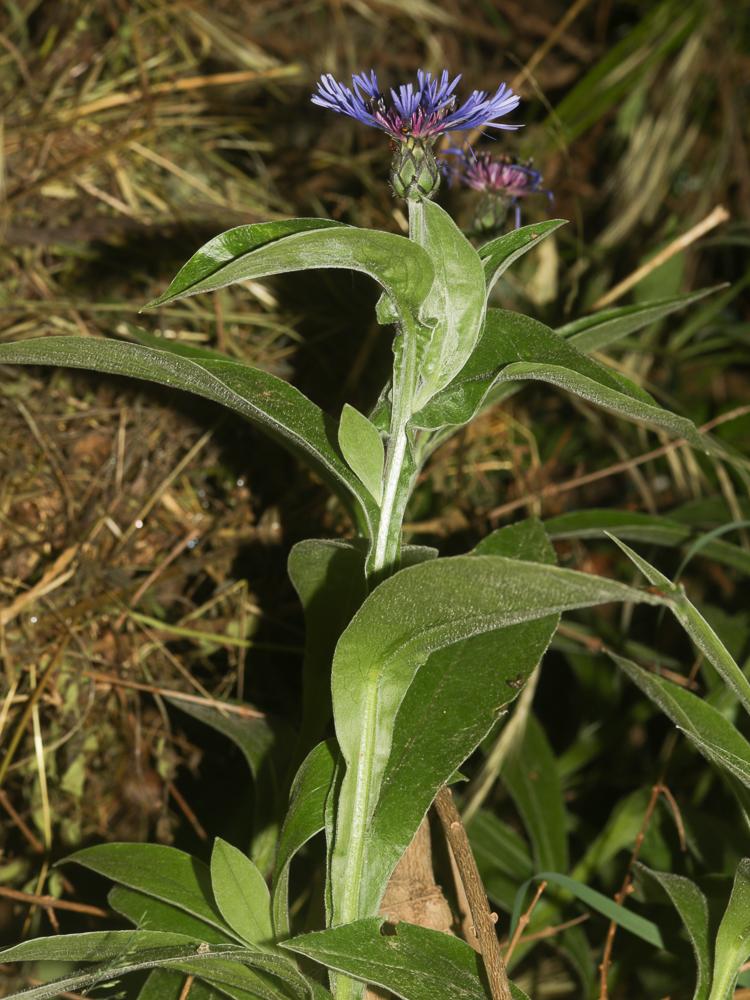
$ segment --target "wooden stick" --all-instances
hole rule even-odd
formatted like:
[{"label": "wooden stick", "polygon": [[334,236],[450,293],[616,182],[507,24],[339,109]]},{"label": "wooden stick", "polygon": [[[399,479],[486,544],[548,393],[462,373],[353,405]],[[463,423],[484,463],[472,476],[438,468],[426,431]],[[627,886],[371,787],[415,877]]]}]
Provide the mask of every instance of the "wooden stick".
[{"label": "wooden stick", "polygon": [[726,221],[730,218],[729,213],[723,206],[719,205],[700,222],[685,233],[678,237],[646,263],[637,269],[597,300],[591,307],[591,311],[603,308],[620,298],[628,291],[654,270],[693,243],[712,229]]},{"label": "wooden stick", "polygon": [[513,1000],[506,968],[500,948],[495,927],[497,916],[491,912],[484,887],[459,813],[455,805],[450,789],[444,786],[438,793],[435,802],[435,807],[445,835],[454,857],[464,886],[481,953],[487,974],[490,989],[493,1000]]}]

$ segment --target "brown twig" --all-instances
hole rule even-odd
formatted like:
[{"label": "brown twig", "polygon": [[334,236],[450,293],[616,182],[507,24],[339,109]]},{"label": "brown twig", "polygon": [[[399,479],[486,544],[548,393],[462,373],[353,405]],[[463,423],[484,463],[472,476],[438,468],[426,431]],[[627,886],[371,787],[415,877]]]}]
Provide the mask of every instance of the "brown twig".
[{"label": "brown twig", "polygon": [[0,886],[0,896],[31,906],[38,906],[46,910],[55,909],[65,910],[82,914],[103,918],[111,917],[110,911],[91,905],[58,899],[49,895],[38,895]]},{"label": "brown twig", "polygon": [[529,906],[519,919],[518,924],[510,941],[505,952],[505,960],[507,964],[519,942],[523,932],[530,922],[532,914],[548,884],[546,880],[542,880],[539,884],[532,900]]},{"label": "brown twig", "polygon": [[454,857],[464,886],[488,980],[493,1000],[513,1000],[506,968],[495,929],[496,915],[491,912],[484,887],[463,825],[449,788],[443,787],[436,796],[435,807],[445,835]]},{"label": "brown twig", "polygon": [[208,835],[198,819],[196,815],[174,783],[170,781],[167,786],[168,791],[192,827],[199,838],[204,841],[208,839]]},{"label": "brown twig", "polygon": [[712,229],[726,221],[730,218],[729,213],[723,206],[719,205],[700,222],[685,233],[678,237],[646,263],[637,269],[608,292],[597,299],[591,307],[590,312],[602,308],[617,300],[654,270],[696,241]]},{"label": "brown twig", "polygon": [[0,804],[6,811],[21,833],[25,838],[34,852],[38,854],[44,853],[44,846],[16,810],[4,790],[0,789]]},{"label": "brown twig", "polygon": [[82,670],[82,674],[99,683],[109,684],[116,687],[123,687],[171,698],[209,706],[220,711],[249,718],[265,718],[265,713],[246,705],[234,705],[181,691],[169,689],[154,685],[129,680],[105,673],[91,670]]},{"label": "brown twig", "polygon": [[[677,448],[683,447],[688,443],[685,438],[676,439],[650,451],[590,473],[575,477],[559,484],[549,484],[536,492],[509,502],[493,509],[486,515],[490,521],[495,521],[519,508],[539,500],[550,498],[630,469],[664,455]],[[750,413],[750,405],[743,405],[716,417],[701,426],[698,430],[703,433],[721,424]]]}]

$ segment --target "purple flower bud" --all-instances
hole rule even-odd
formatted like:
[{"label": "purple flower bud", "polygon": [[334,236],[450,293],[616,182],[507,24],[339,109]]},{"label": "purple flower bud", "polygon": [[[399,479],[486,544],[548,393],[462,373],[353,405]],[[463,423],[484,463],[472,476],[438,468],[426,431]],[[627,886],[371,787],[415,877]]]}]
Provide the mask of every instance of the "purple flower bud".
[{"label": "purple flower bud", "polygon": [[457,157],[456,161],[445,168],[451,180],[455,179],[483,194],[476,216],[476,228],[483,230],[499,228],[511,207],[515,208],[515,228],[520,227],[521,211],[519,200],[533,194],[545,194],[551,201],[553,196],[551,191],[542,187],[543,179],[541,173],[533,168],[531,160],[523,162],[508,155],[493,156],[486,152],[475,153],[472,149],[462,150],[451,149],[446,152]]}]

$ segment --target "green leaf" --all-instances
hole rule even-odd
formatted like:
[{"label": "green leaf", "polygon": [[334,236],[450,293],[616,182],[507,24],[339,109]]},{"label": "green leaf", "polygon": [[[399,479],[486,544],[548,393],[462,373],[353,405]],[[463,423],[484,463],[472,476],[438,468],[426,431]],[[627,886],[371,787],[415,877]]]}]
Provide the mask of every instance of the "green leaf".
[{"label": "green leaf", "polygon": [[276,937],[288,936],[290,928],[288,905],[288,888],[290,864],[293,858],[303,845],[324,828],[326,803],[333,785],[336,768],[336,741],[332,739],[321,743],[312,750],[302,764],[293,783],[290,795],[289,806],[279,839],[273,883],[272,909]]},{"label": "green leaf", "polygon": [[235,847],[218,837],[212,852],[210,867],[213,893],[216,904],[227,923],[244,941],[257,944],[268,943],[273,940],[269,890],[261,873],[248,857]]},{"label": "green leaf", "polygon": [[[157,968],[166,968],[201,977],[238,1000],[290,1000],[310,1000],[313,991],[293,964],[285,957],[237,946],[217,945],[193,941],[183,935],[151,931],[118,931],[59,936],[30,941],[2,952],[3,961],[24,961],[47,960],[98,962],[92,971],[76,973],[52,983],[14,994],[7,1000],[51,1000],[63,992],[85,989],[94,985],[111,981],[135,971]],[[281,977],[285,984],[284,988],[267,978],[267,974]]]},{"label": "green leaf", "polygon": [[558,773],[554,754],[538,721],[530,713],[522,738],[515,743],[507,757],[502,772],[503,780],[523,819],[524,825],[532,843],[536,868],[550,868],[566,872],[568,865],[567,825],[561,780]]},{"label": "green leaf", "polygon": [[365,561],[366,547],[337,540],[308,539],[298,543],[291,550],[288,561],[288,573],[305,611],[305,647],[303,677],[303,699],[302,720],[299,738],[299,757],[303,757],[324,735],[331,717],[331,667],[335,646],[341,634],[366,596]]},{"label": "green leaf", "polygon": [[47,961],[82,962],[101,962],[178,946],[186,953],[194,953],[201,941],[182,934],[162,931],[116,930],[59,935],[34,939],[0,950],[0,961],[8,962]]},{"label": "green leaf", "polygon": [[660,588],[668,599],[666,602],[695,644],[706,656],[727,685],[739,699],[746,711],[750,712],[750,682],[709,624],[689,600],[680,586],[676,586],[646,560],[615,536],[608,535],[641,571],[653,586]]},{"label": "green leaf", "polygon": [[[555,614],[473,636],[434,652],[418,670],[401,703],[395,719],[389,757],[383,773],[378,801],[369,828],[368,864],[372,879],[385,881],[408,846],[436,794],[481,742],[510,702],[515,699],[546,650],[559,621]],[[499,555],[554,563],[554,552],[539,521],[530,520],[496,531],[476,547],[476,555]]]},{"label": "green leaf", "polygon": [[750,957],[750,858],[743,858],[738,865],[728,905],[719,927],[715,945],[715,959],[711,993],[708,1000],[731,1000],[739,971],[742,966]]},{"label": "green leaf", "polygon": [[339,640],[334,659],[332,683],[336,732],[347,769],[339,796],[337,828],[332,863],[335,922],[347,923],[350,916],[368,915],[377,908],[384,886],[381,873],[372,877],[367,870],[366,841],[391,749],[395,717],[414,676],[432,654],[467,639],[500,629],[556,614],[564,610],[618,600],[659,602],[659,598],[595,576],[498,556],[472,555],[437,560],[402,570],[372,591]]},{"label": "green leaf", "polygon": [[[404,237],[375,230],[366,230],[329,223],[325,220],[290,220],[286,224],[270,223],[236,229],[215,238],[198,251],[183,267],[163,294],[147,305],[151,308],[202,292],[211,291],[241,281],[300,270],[326,268],[345,268],[360,271],[373,277],[387,292],[402,319],[415,317],[432,284],[433,271],[429,256],[418,245]],[[267,240],[273,226],[295,226],[299,222],[318,223],[311,229]],[[219,246],[218,265],[208,272]]]},{"label": "green leaf", "polygon": [[573,538],[599,538],[605,531],[619,538],[670,547],[679,547],[695,541],[701,555],[750,575],[750,553],[739,546],[699,534],[691,526],[669,516],[654,515],[636,511],[621,511],[613,509],[589,509],[584,511],[573,511],[545,520],[544,525],[550,538],[554,539]]},{"label": "green leaf", "polygon": [[[388,990],[405,1000],[486,1000],[487,996],[482,981],[481,959],[466,943],[452,936],[403,922],[392,925],[380,918],[369,918],[323,931],[300,935],[281,945],[327,967]],[[523,993],[513,986],[513,1000],[523,1000]]]},{"label": "green leaf", "polygon": [[348,464],[377,503],[381,503],[385,454],[383,442],[378,431],[368,418],[347,403],[343,408],[338,431],[338,440],[342,453]]},{"label": "green leaf", "polygon": [[538,873],[521,886],[517,895],[511,922],[511,933],[515,928],[523,910],[526,893],[533,882],[543,880],[557,885],[571,893],[582,902],[619,926],[657,948],[664,948],[661,933],[657,925],[651,921],[616,903],[612,899],[566,875],[552,871],[544,871]]},{"label": "green leaf", "polygon": [[706,701],[684,688],[638,666],[629,660],[610,652],[609,656],[672,721],[691,741],[706,758],[730,773],[750,789],[750,744],[730,721]]},{"label": "green leaf", "polygon": [[558,335],[568,339],[579,350],[587,353],[600,350],[638,330],[653,323],[714,293],[726,286],[718,285],[691,293],[653,301],[604,310],[575,320],[557,329]]},{"label": "green leaf", "polygon": [[682,921],[689,938],[695,956],[697,972],[695,991],[692,1000],[707,1000],[709,994],[711,974],[711,944],[709,936],[709,918],[706,898],[696,884],[684,877],[670,873],[653,870],[636,861],[636,868],[641,878],[657,883],[673,904]]},{"label": "green leaf", "polygon": [[110,843],[86,848],[67,857],[65,862],[74,862],[115,882],[167,902],[207,923],[232,939],[237,937],[214,906],[209,868],[196,858],[174,848],[162,845],[148,844]]},{"label": "green leaf", "polygon": [[451,382],[470,356],[481,333],[486,303],[484,275],[479,256],[448,213],[433,201],[424,201],[421,207],[422,226],[417,238],[429,255],[433,265],[435,278],[423,307],[423,316],[436,320],[419,365],[422,386],[416,392],[415,409]]},{"label": "green leaf", "polygon": [[167,339],[159,349],[124,342],[94,338],[60,336],[0,344],[0,364],[50,365],[78,368],[129,376],[187,391],[219,403],[240,414],[309,465],[318,474],[352,511],[359,524],[373,523],[376,516],[373,502],[331,442],[336,438],[336,423],[293,386],[271,374],[233,361],[186,356]]},{"label": "green leaf", "polygon": [[108,904],[113,910],[123,916],[140,929],[166,931],[186,935],[197,940],[215,944],[227,943],[235,945],[237,939],[230,933],[223,933],[210,924],[168,903],[135,890],[116,884],[108,894]]},{"label": "green leaf", "polygon": [[490,393],[505,383],[529,379],[547,381],[624,417],[658,427],[687,438],[700,447],[703,443],[692,422],[663,409],[645,392],[625,377],[580,353],[551,329],[524,315],[491,308],[488,312],[483,335],[472,357],[453,382],[412,418],[412,425],[426,430],[467,422],[481,409]]},{"label": "green leaf", "polygon": [[480,247],[478,252],[483,264],[488,292],[502,274],[519,258],[529,250],[537,246],[563,225],[567,224],[566,220],[554,219],[522,227],[499,237]]},{"label": "green leaf", "polygon": [[225,266],[254,251],[296,234],[339,227],[344,225],[333,220],[313,218],[300,218],[256,224],[244,225],[225,231],[213,238],[196,252],[182,268],[165,293],[148,305],[154,307],[185,293],[195,286],[222,271]]}]

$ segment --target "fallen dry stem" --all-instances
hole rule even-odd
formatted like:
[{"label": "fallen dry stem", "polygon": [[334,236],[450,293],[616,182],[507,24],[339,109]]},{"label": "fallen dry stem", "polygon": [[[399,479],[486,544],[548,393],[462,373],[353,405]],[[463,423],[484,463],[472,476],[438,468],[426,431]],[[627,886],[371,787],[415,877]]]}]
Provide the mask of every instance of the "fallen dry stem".
[{"label": "fallen dry stem", "polygon": [[595,311],[613,303],[657,268],[696,241],[712,229],[730,219],[729,212],[720,204],[699,223],[673,241],[665,248],[619,283],[613,288],[595,301],[589,311]]}]

